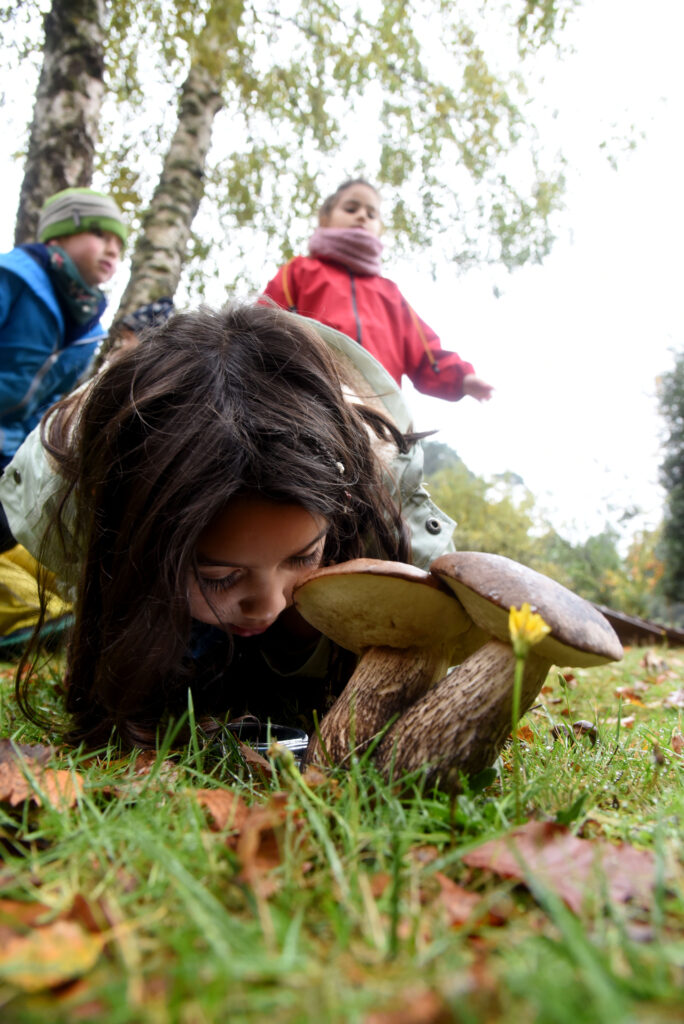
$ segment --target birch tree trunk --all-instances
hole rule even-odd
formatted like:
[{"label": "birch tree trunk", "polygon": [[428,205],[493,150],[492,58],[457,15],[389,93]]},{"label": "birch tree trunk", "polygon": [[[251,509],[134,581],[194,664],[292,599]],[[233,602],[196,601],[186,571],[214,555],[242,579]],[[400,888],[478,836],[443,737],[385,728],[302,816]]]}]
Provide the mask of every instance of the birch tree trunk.
[{"label": "birch tree trunk", "polygon": [[91,183],[101,107],[104,95],[105,0],[52,0],[52,6],[44,21],[45,32],[44,57],[35,100],[27,157],[15,228],[15,245],[34,240],[40,208],[48,196],[66,187],[87,186]]},{"label": "birch tree trunk", "polygon": [[194,63],[181,90],[177,128],[166,156],[160,178],[149,206],[142,219],[142,225],[131,260],[131,275],[117,314],[123,315],[145,304],[165,296],[173,297],[179,282],[184,262],[192,224],[204,192],[205,171],[214,118],[222,105],[220,81],[199,63]]}]

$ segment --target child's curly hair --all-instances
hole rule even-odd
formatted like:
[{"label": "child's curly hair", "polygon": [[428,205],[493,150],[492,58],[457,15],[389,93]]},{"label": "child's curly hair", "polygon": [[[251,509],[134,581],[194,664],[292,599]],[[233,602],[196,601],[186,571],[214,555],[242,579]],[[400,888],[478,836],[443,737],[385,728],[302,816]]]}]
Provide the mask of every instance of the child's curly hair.
[{"label": "child's curly hair", "polygon": [[[84,396],[71,396],[58,405],[44,425],[44,442],[66,482],[61,512],[51,531],[65,527],[69,508],[77,510],[67,529],[79,539],[80,576],[76,590],[75,623],[68,651],[67,708],[72,720],[68,738],[92,746],[106,741],[114,728],[124,743],[138,743],[148,727],[153,732],[165,712],[183,712],[190,686],[198,715],[229,703],[233,644],[228,637],[219,664],[201,666],[187,656],[191,627],[187,587],[195,571],[198,536],[236,495],[255,494],[271,502],[300,506],[330,523],[324,554],[325,564],[354,558],[369,550],[390,560],[410,560],[407,530],[383,483],[381,467],[371,447],[375,434],[405,450],[409,442],[376,412],[344,400],[342,369],[315,329],[283,310],[259,305],[234,305],[221,310],[177,313],[92,381]],[[19,692],[24,710],[32,717],[25,676]]]}]

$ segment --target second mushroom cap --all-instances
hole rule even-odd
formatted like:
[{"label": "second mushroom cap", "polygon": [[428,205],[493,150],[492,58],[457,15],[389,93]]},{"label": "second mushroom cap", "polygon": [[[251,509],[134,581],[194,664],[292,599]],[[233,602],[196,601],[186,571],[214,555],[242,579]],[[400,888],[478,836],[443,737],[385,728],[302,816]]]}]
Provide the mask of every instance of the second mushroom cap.
[{"label": "second mushroom cap", "polygon": [[623,651],[617,635],[608,621],[593,605],[550,578],[504,556],[480,552],[458,552],[441,556],[429,568],[452,589],[478,626],[500,640],[509,641],[508,616],[511,606],[518,607],[527,602],[532,610],[540,614],[552,631],[533,651],[555,665],[590,666],[622,659]]}]

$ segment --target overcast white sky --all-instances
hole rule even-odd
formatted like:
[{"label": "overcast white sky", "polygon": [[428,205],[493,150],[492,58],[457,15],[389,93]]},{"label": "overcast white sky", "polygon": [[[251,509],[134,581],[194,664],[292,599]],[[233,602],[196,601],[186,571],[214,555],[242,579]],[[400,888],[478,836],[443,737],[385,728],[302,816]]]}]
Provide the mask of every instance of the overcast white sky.
[{"label": "overcast white sky", "polygon": [[[673,352],[684,349],[682,318],[684,210],[682,199],[684,77],[681,44],[684,34],[684,5],[673,1],[590,0],[577,15],[573,34],[577,53],[549,70],[544,91],[561,112],[548,131],[559,134],[569,163],[567,196],[559,240],[545,264],[513,273],[483,271],[456,278],[444,267],[435,283],[417,280],[415,267],[387,268],[429,324],[498,389],[490,402],[479,405],[468,398],[454,406],[426,398],[407,388],[418,428],[439,427],[437,438],[454,446],[471,470],[487,477],[509,469],[521,475],[560,531],[581,538],[616,521],[624,508],[636,503],[647,513],[631,526],[656,525],[662,512],[662,493],[657,482],[663,425],[657,411],[656,378],[673,365]],[[631,124],[646,137],[612,169],[598,144]],[[504,294],[494,298],[494,285]]]},{"label": "overcast white sky", "polygon": [[[618,521],[622,510],[637,503],[646,514],[631,525],[655,525],[661,516],[662,494],[657,482],[662,424],[657,412],[656,381],[684,346],[681,310],[684,210],[682,199],[684,76],[680,45],[684,35],[684,5],[674,0],[587,0],[575,15],[572,33],[577,53],[549,66],[543,96],[559,115],[541,126],[553,151],[560,142],[568,160],[566,209],[559,221],[559,241],[544,265],[514,272],[483,270],[457,277],[449,265],[439,269],[437,281],[420,275],[417,263],[397,265],[387,253],[386,269],[423,317],[441,334],[445,348],[454,348],[497,388],[493,401],[480,405],[468,399],[454,405],[418,395],[408,384],[406,391],[418,429],[439,428],[436,438],[453,446],[472,470],[487,477],[508,469],[521,475],[559,531],[578,539]],[[3,157],[0,166],[6,201],[0,210],[0,247],[11,248],[22,166]],[[619,157],[617,172],[611,168],[599,143],[643,133],[636,150]],[[3,151],[10,154],[21,142],[10,125]]]}]

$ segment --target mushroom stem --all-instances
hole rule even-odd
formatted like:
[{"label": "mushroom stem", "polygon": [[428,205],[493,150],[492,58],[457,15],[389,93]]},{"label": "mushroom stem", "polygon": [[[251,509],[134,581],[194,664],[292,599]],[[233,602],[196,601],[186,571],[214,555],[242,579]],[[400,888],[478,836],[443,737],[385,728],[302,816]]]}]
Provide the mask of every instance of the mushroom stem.
[{"label": "mushroom stem", "polygon": [[[361,753],[394,715],[402,713],[425,693],[434,682],[442,678],[449,666],[446,652],[434,648],[416,647],[401,649],[379,646],[364,651],[356,669],[342,692],[321,722],[320,735],[328,754],[334,763],[342,763],[348,758],[352,749]],[[310,742],[306,757],[307,762],[324,759],[317,736]]]},{"label": "mushroom stem", "polygon": [[[378,746],[373,759],[384,773],[403,773],[428,764],[428,783],[438,782],[445,788],[457,789],[460,773],[472,775],[493,763],[511,730],[513,687],[516,658],[510,645],[499,640],[491,640],[454,669],[408,709],[387,733]],[[551,662],[532,653],[526,659],[522,685],[520,715],[530,707],[546,676]]]}]

